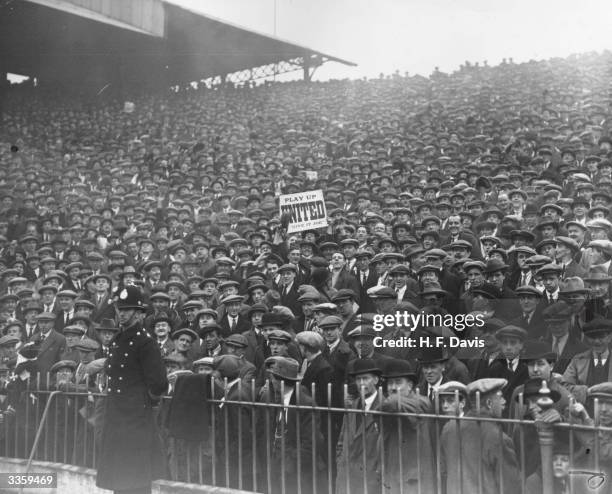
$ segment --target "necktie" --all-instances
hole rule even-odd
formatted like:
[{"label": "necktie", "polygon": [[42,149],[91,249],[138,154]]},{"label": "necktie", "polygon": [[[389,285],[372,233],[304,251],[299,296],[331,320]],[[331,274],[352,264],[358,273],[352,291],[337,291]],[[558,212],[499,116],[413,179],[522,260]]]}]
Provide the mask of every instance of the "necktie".
[{"label": "necktie", "polygon": [[64,324],[67,324],[69,319],[69,313],[65,312],[64,315]]},{"label": "necktie", "polygon": [[553,347],[553,351],[559,358],[561,351],[560,353],[559,339],[555,337]]},{"label": "necktie", "polygon": [[362,286],[365,286],[366,274],[365,272],[361,272],[361,282]]},{"label": "necktie", "polygon": [[289,289],[288,286],[286,286],[284,287],[284,291],[283,295],[286,297],[288,294]]},{"label": "necktie", "polygon": [[429,389],[429,396],[428,394],[429,399],[433,404],[434,400],[434,391],[433,387],[430,386]]},{"label": "necktie", "polygon": [[236,322],[236,318],[234,317],[232,317],[231,320],[231,331],[232,333],[235,332],[237,324]]},{"label": "necktie", "polygon": [[511,360],[507,360],[508,369],[513,372],[514,371],[512,362]]},{"label": "necktie", "polygon": [[554,299],[552,294],[549,293],[548,295],[549,305],[553,303],[554,303]]},{"label": "necktie", "polygon": [[602,358],[601,354],[596,354],[595,359],[595,366],[598,367],[603,366]]},{"label": "necktie", "polygon": [[523,273],[521,277],[520,287],[521,286],[523,286],[527,284],[527,273]]}]

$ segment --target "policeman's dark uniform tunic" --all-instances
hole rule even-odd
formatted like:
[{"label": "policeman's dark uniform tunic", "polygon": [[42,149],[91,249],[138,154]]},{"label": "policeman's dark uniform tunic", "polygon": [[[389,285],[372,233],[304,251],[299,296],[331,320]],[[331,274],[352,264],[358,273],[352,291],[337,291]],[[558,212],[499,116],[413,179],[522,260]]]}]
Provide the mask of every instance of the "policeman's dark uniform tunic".
[{"label": "policeman's dark uniform tunic", "polygon": [[154,339],[149,336],[140,323],[136,323],[115,336],[112,342],[106,366],[106,371],[108,378],[108,392],[104,409],[104,421],[96,484],[99,487],[116,491],[150,492],[152,480],[163,477],[165,473],[165,463],[162,450],[162,445],[155,427],[152,406],[153,402],[151,395],[160,396],[165,392],[168,384],[160,350]]}]

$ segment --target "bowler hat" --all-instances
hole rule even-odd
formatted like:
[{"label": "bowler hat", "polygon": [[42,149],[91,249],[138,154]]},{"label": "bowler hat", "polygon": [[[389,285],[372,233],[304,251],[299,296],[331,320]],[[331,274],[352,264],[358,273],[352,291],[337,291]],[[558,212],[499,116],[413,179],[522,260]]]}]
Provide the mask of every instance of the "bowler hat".
[{"label": "bowler hat", "polygon": [[[525,382],[522,393],[524,398],[543,397],[541,398],[548,397],[554,402],[558,402],[561,396],[560,392],[554,389],[550,389],[545,381],[540,378],[532,378]],[[520,393],[516,397],[516,401],[519,401]]]},{"label": "bowler hat", "polygon": [[399,359],[393,359],[386,365],[385,370],[383,377],[387,379],[401,377],[405,377],[410,379],[414,382],[418,381],[417,380],[417,375],[416,371],[411,364],[407,361]]},{"label": "bowler hat", "polygon": [[348,373],[349,375],[354,376],[368,373],[380,376],[382,375],[382,372],[374,360],[365,358],[367,359],[355,359],[353,365],[352,369]]}]

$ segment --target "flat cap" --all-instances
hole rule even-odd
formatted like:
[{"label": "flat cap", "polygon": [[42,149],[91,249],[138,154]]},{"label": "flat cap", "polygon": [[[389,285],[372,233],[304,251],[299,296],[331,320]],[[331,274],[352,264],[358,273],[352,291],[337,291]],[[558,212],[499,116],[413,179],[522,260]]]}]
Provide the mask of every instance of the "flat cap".
[{"label": "flat cap", "polygon": [[319,292],[312,290],[305,290],[303,294],[298,297],[298,302],[312,301],[316,301],[320,300],[320,296]]},{"label": "flat cap", "polygon": [[388,298],[397,298],[397,294],[392,288],[385,286],[376,286],[368,289],[367,293],[369,297],[374,299],[379,298],[379,299]]},{"label": "flat cap", "polygon": [[1,337],[0,338],[0,347],[15,345],[21,341],[18,337],[9,335],[5,335]]},{"label": "flat cap", "polygon": [[284,271],[292,271],[296,274],[298,270],[297,266],[291,263],[286,263],[288,264],[284,264],[278,268],[278,272],[280,273]]},{"label": "flat cap", "polygon": [[551,274],[555,274],[559,275],[562,273],[563,269],[562,267],[551,263],[544,265],[538,269],[537,268],[536,275]]},{"label": "flat cap", "polygon": [[604,382],[591,386],[587,391],[587,398],[600,398],[608,400],[612,400],[612,382]]},{"label": "flat cap", "polygon": [[56,318],[56,314],[49,312],[42,312],[36,316],[36,320],[45,320],[49,321],[57,319]]},{"label": "flat cap", "polygon": [[341,326],[343,324],[343,320],[338,316],[330,315],[332,316],[327,316],[323,318],[322,319],[317,325],[319,329],[333,328]]},{"label": "flat cap", "polygon": [[505,337],[516,338],[521,339],[519,340],[525,341],[527,337],[527,331],[524,329],[514,325],[507,325],[496,331],[495,336],[498,340]]},{"label": "flat cap", "polygon": [[364,337],[369,338],[373,338],[377,336],[376,332],[371,325],[362,324],[362,325],[356,327],[349,332],[347,336],[350,338],[360,338]]},{"label": "flat cap", "polygon": [[79,336],[83,336],[87,331],[87,328],[74,324],[73,324],[66,326],[63,330],[63,335],[72,334]]},{"label": "flat cap", "polygon": [[321,335],[316,332],[312,331],[302,331],[296,335],[296,341],[300,344],[313,348],[323,349],[325,345],[325,342]]},{"label": "flat cap", "polygon": [[193,341],[198,341],[198,336],[196,332],[189,328],[181,328],[171,334],[171,338],[174,340],[178,339],[179,337],[183,335],[187,335],[191,337],[193,343]]},{"label": "flat cap", "polygon": [[506,379],[496,378],[484,378],[472,382],[467,385],[467,390],[470,395],[474,394],[477,392],[484,394],[500,391],[506,386],[508,381]]},{"label": "flat cap", "polygon": [[232,303],[242,303],[244,299],[241,295],[229,295],[221,300],[221,302],[225,305]]},{"label": "flat cap", "polygon": [[90,352],[98,350],[99,346],[99,343],[92,339],[88,338],[81,338],[74,346],[75,349]]},{"label": "flat cap", "polygon": [[460,382],[456,381],[450,381],[443,384],[438,387],[437,392],[438,395],[452,395],[454,396],[457,391],[461,397],[462,396],[467,397],[468,393],[468,389],[466,385]]},{"label": "flat cap", "polygon": [[557,242],[557,244],[561,244],[566,246],[573,252],[577,252],[581,249],[580,248],[579,244],[574,240],[568,237],[562,236],[556,236],[555,238]]},{"label": "flat cap", "polygon": [[320,303],[316,305],[313,307],[313,311],[325,312],[329,312],[333,313],[337,311],[337,306],[334,304],[330,302],[326,302],[324,303]]},{"label": "flat cap", "polygon": [[601,318],[596,318],[585,324],[582,328],[583,333],[586,335],[601,333],[608,333],[612,332],[612,320]]},{"label": "flat cap", "polygon": [[213,365],[215,369],[219,372],[222,378],[226,378],[229,380],[233,380],[239,377],[243,362],[240,357],[230,354],[222,355],[214,357],[214,361]]},{"label": "flat cap", "polygon": [[208,366],[212,368],[214,365],[214,357],[210,357],[206,356],[194,361],[193,363],[193,367],[200,366]]},{"label": "flat cap", "polygon": [[75,361],[71,360],[60,360],[53,365],[50,370],[50,373],[55,373],[58,371],[63,368],[69,368],[73,371],[75,371],[78,365]]},{"label": "flat cap", "polygon": [[230,336],[225,339],[225,344],[231,346],[240,348],[244,348],[248,347],[248,342],[245,336],[241,334],[231,334]]},{"label": "flat cap", "polygon": [[338,292],[331,297],[332,302],[335,303],[338,301],[350,299],[355,300],[356,296],[355,292],[351,289],[344,288],[339,290],[338,291]]},{"label": "flat cap", "polygon": [[268,335],[268,340],[273,340],[282,341],[287,343],[291,341],[293,339],[292,338],[291,334],[286,331],[280,329],[276,329],[271,331]]},{"label": "flat cap", "polygon": [[544,295],[535,287],[530,285],[524,285],[517,287],[515,290],[515,294],[518,295],[531,295],[540,298]]}]

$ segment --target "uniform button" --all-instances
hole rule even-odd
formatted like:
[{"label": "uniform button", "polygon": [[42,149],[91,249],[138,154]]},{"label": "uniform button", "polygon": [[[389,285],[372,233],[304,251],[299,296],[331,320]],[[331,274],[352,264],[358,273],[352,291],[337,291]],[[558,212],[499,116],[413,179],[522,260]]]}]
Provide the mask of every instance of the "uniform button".
[{"label": "uniform button", "polygon": [[128,353],[125,353],[124,356],[127,357],[128,355]]},{"label": "uniform button", "polygon": [[122,380],[122,377],[119,377],[119,380]]},{"label": "uniform button", "polygon": [[122,364],[121,363],[120,368],[124,368],[124,364]]},{"label": "uniform button", "polygon": [[119,388],[117,391],[118,395],[121,391]]},{"label": "uniform button", "polygon": [[133,341],[130,341],[129,344],[132,345],[134,344]]},{"label": "uniform button", "polygon": [[141,333],[139,332],[137,332],[136,335],[140,336]]},{"label": "uniform button", "polygon": [[110,388],[108,388],[108,392],[112,392],[112,389]]}]

